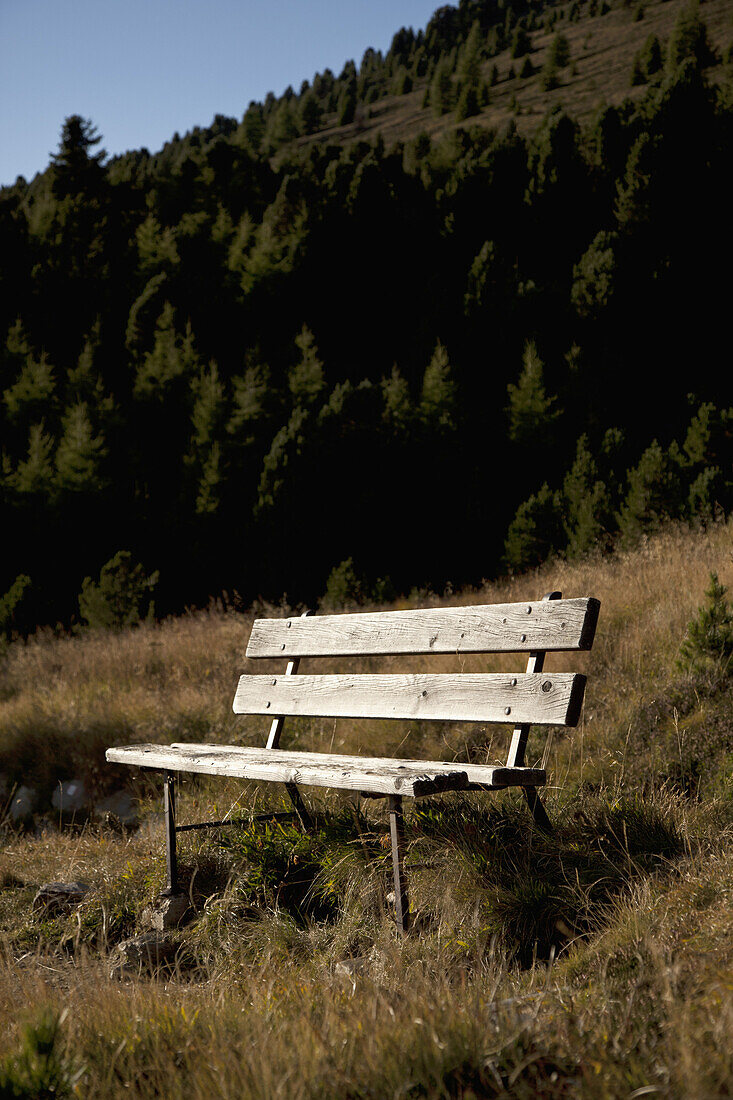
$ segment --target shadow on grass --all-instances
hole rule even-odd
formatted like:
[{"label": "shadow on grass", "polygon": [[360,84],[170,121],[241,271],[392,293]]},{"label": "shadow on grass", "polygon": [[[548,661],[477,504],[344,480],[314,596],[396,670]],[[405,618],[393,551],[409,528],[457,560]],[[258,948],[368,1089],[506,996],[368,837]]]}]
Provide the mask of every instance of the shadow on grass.
[{"label": "shadow on grass", "polygon": [[470,872],[471,887],[480,905],[486,930],[497,937],[509,956],[525,967],[537,959],[548,959],[577,937],[602,928],[616,898],[636,880],[655,871],[686,853],[687,847],[668,801],[616,800],[611,802],[587,797],[567,807],[556,822],[551,836],[538,831],[526,810],[506,806],[483,808],[469,802],[418,804],[410,820],[417,847],[449,876],[456,861]]}]

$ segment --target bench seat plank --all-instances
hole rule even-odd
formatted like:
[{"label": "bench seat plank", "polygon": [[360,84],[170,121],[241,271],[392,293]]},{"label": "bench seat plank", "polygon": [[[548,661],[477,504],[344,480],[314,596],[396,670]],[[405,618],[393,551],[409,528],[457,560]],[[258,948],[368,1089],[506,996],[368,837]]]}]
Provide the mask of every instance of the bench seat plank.
[{"label": "bench seat plank", "polygon": [[194,772],[258,780],[328,787],[377,794],[418,797],[450,790],[495,789],[510,786],[539,786],[545,783],[545,772],[539,769],[382,758],[376,758],[307,752],[291,752],[279,749],[243,748],[205,744],[142,745],[107,749],[107,761],[169,771]]},{"label": "bench seat plank", "polygon": [[571,673],[524,674],[495,673],[487,674],[332,675],[244,675],[240,678],[233,705],[236,714],[270,714],[274,716],[321,716],[347,718],[381,718],[539,724],[574,726],[578,722],[585,686],[585,676]]},{"label": "bench seat plank", "polygon": [[589,650],[593,642],[600,604],[595,598],[585,597],[564,600],[422,609],[385,612],[337,614],[283,619],[258,619],[254,621],[246,653],[249,658],[388,655],[506,652]]}]

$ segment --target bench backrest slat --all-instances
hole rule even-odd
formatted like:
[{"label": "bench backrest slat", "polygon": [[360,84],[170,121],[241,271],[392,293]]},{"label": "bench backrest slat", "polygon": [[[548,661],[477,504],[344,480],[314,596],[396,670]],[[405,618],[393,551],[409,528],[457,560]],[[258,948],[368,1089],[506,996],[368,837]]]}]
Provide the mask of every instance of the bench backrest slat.
[{"label": "bench backrest slat", "polygon": [[589,650],[593,642],[600,604],[598,600],[589,597],[563,600],[396,611],[255,620],[246,653],[249,658],[304,657],[472,653]]},{"label": "bench backrest slat", "polygon": [[317,716],[352,718],[435,719],[439,720],[574,726],[578,722],[585,686],[585,675],[567,673],[519,674],[496,673],[488,674],[334,675],[243,675],[240,679],[233,706],[234,713]]}]

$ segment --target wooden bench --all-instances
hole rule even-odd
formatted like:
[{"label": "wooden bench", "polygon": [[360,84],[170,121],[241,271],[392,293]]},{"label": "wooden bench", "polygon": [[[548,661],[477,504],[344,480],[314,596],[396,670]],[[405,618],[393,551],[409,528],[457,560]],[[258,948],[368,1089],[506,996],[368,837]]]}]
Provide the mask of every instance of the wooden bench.
[{"label": "wooden bench", "polygon": [[[576,726],[581,710],[586,678],[578,673],[542,673],[546,652],[591,649],[600,605],[594,598],[563,599],[554,591],[538,602],[331,615],[255,620],[246,653],[250,659],[286,659],[284,674],[241,675],[233,704],[234,713],[272,717],[266,748],[206,744],[138,745],[108,749],[107,760],[163,771],[167,848],[167,893],[177,891],[176,832],[239,823],[228,821],[176,826],[173,773],[189,772],[284,783],[304,829],[311,823],[298,788],[311,785],[358,792],[373,797],[387,797],[389,804],[397,927],[404,933],[408,925],[408,904],[404,862],[403,800],[449,791],[521,789],[539,828],[552,829],[536,790],[546,783],[546,770],[524,766],[530,725]],[[289,716],[431,720],[510,724],[514,727],[506,763],[502,766],[423,760],[367,757],[279,749],[284,721]],[[431,654],[458,654],[529,652],[525,673],[392,674],[386,675],[298,675],[300,659]]]}]

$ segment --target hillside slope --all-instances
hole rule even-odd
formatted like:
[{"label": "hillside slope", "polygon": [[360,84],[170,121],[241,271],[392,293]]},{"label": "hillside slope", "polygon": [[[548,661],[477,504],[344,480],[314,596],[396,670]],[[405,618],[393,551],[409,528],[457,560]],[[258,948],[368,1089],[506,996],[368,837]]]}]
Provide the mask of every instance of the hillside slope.
[{"label": "hillside slope", "polygon": [[[347,142],[381,137],[387,145],[408,141],[423,133],[434,139],[471,126],[500,130],[512,120],[522,134],[532,133],[550,110],[561,107],[582,123],[605,106],[618,106],[626,99],[636,100],[645,93],[644,85],[631,86],[632,62],[650,35],[656,35],[664,47],[669,40],[679,13],[689,6],[689,0],[653,0],[649,3],[615,3],[601,16],[600,5],[565,3],[545,9],[558,13],[553,30],[538,29],[532,33],[529,55],[534,74],[523,78],[518,75],[524,58],[513,58],[509,46],[482,63],[482,77],[489,81],[492,68],[496,65],[498,81],[490,86],[490,101],[477,115],[459,122],[453,110],[438,118],[424,101],[429,79],[417,77],[413,91],[402,95],[388,95],[371,106],[361,106],[357,121],[339,127],[335,115],[314,135],[296,139],[302,147],[317,141]],[[733,7],[730,0],[707,0],[701,11],[717,58],[709,73],[713,80],[722,77],[721,59],[733,41]],[[542,86],[542,70],[556,32],[566,35],[570,48],[570,63],[564,70],[558,87],[549,90]]]}]

